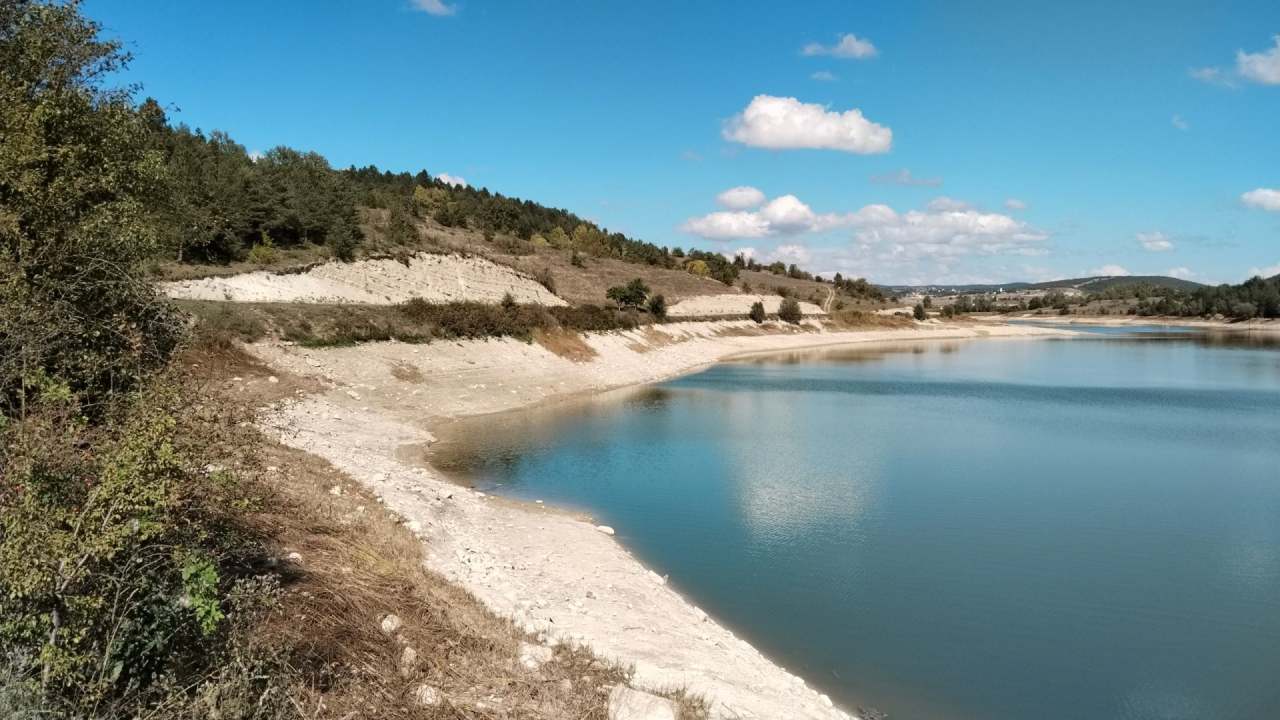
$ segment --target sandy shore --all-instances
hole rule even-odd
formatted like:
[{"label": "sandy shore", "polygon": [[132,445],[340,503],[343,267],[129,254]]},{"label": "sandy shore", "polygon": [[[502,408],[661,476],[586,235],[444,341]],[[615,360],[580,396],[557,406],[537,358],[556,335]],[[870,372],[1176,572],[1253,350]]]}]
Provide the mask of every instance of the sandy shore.
[{"label": "sandy shore", "polygon": [[428,345],[384,343],[320,350],[273,344],[254,345],[251,350],[272,366],[321,380],[328,389],[282,406],[276,421],[286,443],[321,456],[366,485],[424,541],[426,565],[471,591],[493,610],[549,642],[585,642],[602,655],[635,665],[635,685],[651,688],[682,686],[710,698],[716,718],[849,718],[826,697],[775,664],[670,588],[661,575],[644,567],[614,538],[584,519],[534,505],[507,501],[459,487],[420,461],[423,446],[433,440],[430,428],[450,419],[519,408],[564,397],[666,379],[740,354],[891,340],[1065,335],[1068,331],[1021,325],[984,324],[928,326],[906,329],[832,332],[769,324],[767,332],[747,321],[669,325],[655,329],[587,336],[594,358],[578,363],[537,345],[511,340],[439,342]]}]

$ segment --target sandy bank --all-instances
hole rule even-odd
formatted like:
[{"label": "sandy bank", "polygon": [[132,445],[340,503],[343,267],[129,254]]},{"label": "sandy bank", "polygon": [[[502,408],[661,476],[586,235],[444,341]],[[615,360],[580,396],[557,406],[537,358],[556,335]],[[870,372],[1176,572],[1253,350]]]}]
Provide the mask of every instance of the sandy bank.
[{"label": "sandy bank", "polygon": [[637,686],[684,686],[711,699],[716,717],[765,718],[847,718],[824,696],[778,666],[674,592],[659,575],[643,567],[621,544],[589,523],[566,514],[497,499],[455,486],[434,470],[414,464],[433,424],[445,419],[517,408],[573,394],[661,380],[740,354],[882,340],[1058,335],[1065,331],[1026,326],[976,324],[858,332],[799,331],[772,323],[767,333],[748,321],[670,325],[657,329],[595,335],[585,339],[597,356],[589,362],[573,362],[534,344],[500,340],[412,345],[389,343],[320,350],[271,344],[254,346],[251,351],[272,365],[322,380],[328,389],[284,406],[279,417],[287,443],[318,455],[365,483],[423,539],[427,565],[470,590],[490,608],[554,642],[584,642],[603,655],[635,664]]},{"label": "sandy bank", "polygon": [[[673,317],[744,316],[748,314],[753,303],[761,301],[767,314],[776,315],[783,299],[777,295],[728,294],[689,296],[668,307],[668,314]],[[801,312],[805,316],[826,314],[819,306],[809,302],[798,302]]]},{"label": "sandy bank", "polygon": [[182,299],[245,302],[279,302],[391,304],[418,297],[430,302],[471,301],[497,303],[508,293],[518,302],[551,305],[567,304],[529,277],[480,257],[466,257],[455,254],[419,254],[404,263],[392,259],[364,260],[349,263],[335,262],[324,263],[305,272],[280,274],[266,271],[161,283],[161,290],[169,296]]}]

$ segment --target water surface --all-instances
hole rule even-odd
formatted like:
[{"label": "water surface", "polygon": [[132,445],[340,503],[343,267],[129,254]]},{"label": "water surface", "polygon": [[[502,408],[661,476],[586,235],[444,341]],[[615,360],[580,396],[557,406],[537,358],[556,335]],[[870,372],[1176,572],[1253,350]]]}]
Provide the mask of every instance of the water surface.
[{"label": "water surface", "polygon": [[505,415],[462,427],[461,438],[432,459],[494,492],[584,508],[618,530],[619,538],[690,597],[784,665],[848,706],[871,705],[902,719],[1280,718],[1280,352],[1264,343],[1164,329],[1105,328],[1084,339],[945,341],[785,354],[725,364],[663,385],[562,408]]}]

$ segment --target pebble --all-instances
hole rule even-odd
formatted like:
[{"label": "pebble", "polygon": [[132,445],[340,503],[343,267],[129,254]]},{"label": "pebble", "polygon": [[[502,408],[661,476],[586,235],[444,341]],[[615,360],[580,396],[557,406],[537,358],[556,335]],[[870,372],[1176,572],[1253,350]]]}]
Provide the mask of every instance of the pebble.
[{"label": "pebble", "polygon": [[442,695],[439,690],[432,686],[423,684],[414,691],[414,699],[417,705],[424,707],[432,707],[440,705],[442,701]]},{"label": "pebble", "polygon": [[402,622],[400,618],[394,614],[388,614],[382,618],[380,626],[383,634],[389,636],[394,634],[400,629]]},{"label": "pebble", "polygon": [[611,536],[615,535],[615,531],[612,527],[605,525],[599,525],[595,528],[602,533]]}]

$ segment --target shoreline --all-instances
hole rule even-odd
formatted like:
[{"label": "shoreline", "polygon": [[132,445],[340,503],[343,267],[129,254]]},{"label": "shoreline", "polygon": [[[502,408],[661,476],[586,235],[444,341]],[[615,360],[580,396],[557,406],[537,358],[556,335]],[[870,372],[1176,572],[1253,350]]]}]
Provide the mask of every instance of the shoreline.
[{"label": "shoreline", "polygon": [[713,717],[842,719],[851,716],[685,599],[609,533],[583,519],[583,513],[496,497],[466,488],[424,461],[423,449],[435,441],[434,431],[456,420],[552,404],[665,380],[722,362],[752,355],[889,341],[1072,336],[1072,330],[1005,324],[921,325],[908,328],[829,331],[810,321],[803,330],[770,322],[762,328],[748,321],[690,323],[584,336],[596,356],[585,362],[570,360],[543,347],[514,340],[439,342],[428,345],[381,343],[345,348],[311,349],[281,344],[255,344],[248,349],[270,366],[320,380],[327,389],[287,402],[271,422],[285,444],[319,455],[369,488],[423,543],[425,565],[477,596],[488,608],[550,645],[564,642],[588,645],[602,656],[635,666],[635,685],[648,688],[683,687],[712,701]]},{"label": "shoreline", "polygon": [[1221,332],[1241,332],[1280,333],[1280,321],[1260,319],[1239,321],[1211,320],[1196,318],[1161,316],[1060,316],[1048,315],[1042,316],[1028,315],[1026,316],[1008,316],[1008,320],[1016,324],[1027,322],[1069,326],[1074,325],[1082,325],[1106,327],[1152,326],[1182,327]]}]

